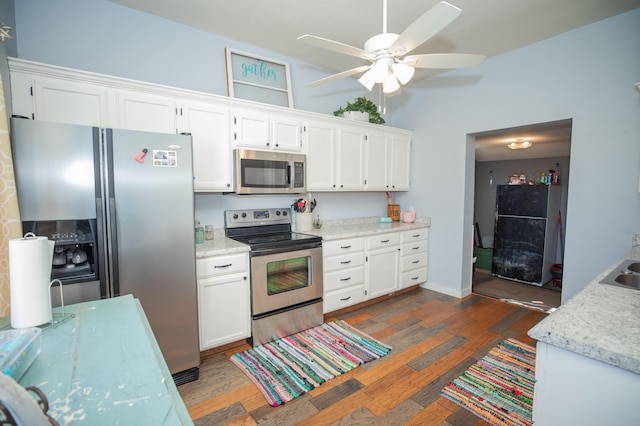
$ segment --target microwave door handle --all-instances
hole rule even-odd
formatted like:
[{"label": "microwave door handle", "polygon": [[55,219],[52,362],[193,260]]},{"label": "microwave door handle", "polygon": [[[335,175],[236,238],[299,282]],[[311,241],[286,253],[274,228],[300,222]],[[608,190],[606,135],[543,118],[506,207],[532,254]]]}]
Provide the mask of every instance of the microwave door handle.
[{"label": "microwave door handle", "polygon": [[288,188],[292,188],[293,177],[292,174],[294,169],[293,164],[294,163],[290,161],[288,162],[287,163],[287,175],[288,179],[287,186]]}]

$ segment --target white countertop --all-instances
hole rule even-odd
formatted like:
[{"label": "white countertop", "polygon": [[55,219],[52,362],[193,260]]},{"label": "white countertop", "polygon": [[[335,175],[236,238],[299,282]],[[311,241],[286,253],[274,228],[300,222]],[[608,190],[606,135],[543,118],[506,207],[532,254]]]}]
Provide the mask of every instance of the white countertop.
[{"label": "white countertop", "polygon": [[412,223],[395,222],[387,223],[379,223],[379,217],[368,217],[352,219],[323,221],[322,228],[305,231],[295,231],[307,234],[322,236],[323,241],[327,241],[365,236],[416,229],[422,229],[430,227],[431,221],[429,217],[419,217]]},{"label": "white countertop", "polygon": [[[430,218],[419,217],[412,223],[395,222],[389,223],[379,223],[379,217],[368,217],[351,219],[322,221],[323,225],[321,229],[305,231],[302,233],[321,236],[325,241],[371,235],[415,229],[422,229],[430,227]],[[213,240],[205,240],[205,243],[196,245],[196,258],[208,257],[236,253],[249,252],[249,246],[238,242],[232,239],[225,237],[224,229],[215,229]],[[294,232],[301,232],[296,230],[294,225]]]},{"label": "white countertop", "polygon": [[537,340],[635,373],[640,375],[640,290],[599,283],[625,259],[640,259],[640,247],[636,246],[578,293],[528,332],[529,336]]},{"label": "white countertop", "polygon": [[249,252],[250,250],[249,246],[226,237],[224,233],[224,229],[216,229],[215,231],[213,240],[205,240],[205,244],[196,244],[196,258],[201,258],[221,255],[239,253]]}]

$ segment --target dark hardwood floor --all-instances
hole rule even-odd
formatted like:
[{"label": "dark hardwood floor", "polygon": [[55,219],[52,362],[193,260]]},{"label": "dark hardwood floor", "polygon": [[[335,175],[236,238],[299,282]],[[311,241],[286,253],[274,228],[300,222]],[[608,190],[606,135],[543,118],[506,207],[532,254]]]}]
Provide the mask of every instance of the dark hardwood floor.
[{"label": "dark hardwood floor", "polygon": [[246,345],[225,348],[227,352],[217,353],[202,360],[199,381],[184,384],[178,388],[196,425],[447,425],[460,426],[489,424],[438,394],[444,386],[462,373],[502,340],[512,337],[530,345],[536,342],[525,333],[534,325],[545,317],[546,313],[474,294],[461,300],[421,288],[415,288],[408,292],[385,298],[376,303],[347,312],[337,312],[325,317],[326,321],[342,319],[378,339],[394,347],[390,354],[329,381],[308,393],[280,407],[268,406],[263,396],[242,372],[229,361],[228,357],[235,352],[246,349]]}]

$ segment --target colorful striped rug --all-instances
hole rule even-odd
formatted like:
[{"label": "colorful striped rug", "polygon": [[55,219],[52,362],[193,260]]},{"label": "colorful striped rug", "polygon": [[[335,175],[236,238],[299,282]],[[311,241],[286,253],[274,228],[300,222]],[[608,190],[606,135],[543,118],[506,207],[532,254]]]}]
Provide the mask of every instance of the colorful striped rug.
[{"label": "colorful striped rug", "polygon": [[451,382],[442,390],[441,395],[469,410],[478,416],[495,425],[532,425],[532,412],[535,377],[535,348],[513,339],[509,339],[502,342],[490,351],[488,355],[481,359],[458,378]]},{"label": "colorful striped rug", "polygon": [[261,391],[271,406],[279,406],[313,389],[326,381],[351,370],[367,362],[372,361],[388,354],[392,348],[373,338],[340,320],[324,324],[253,348],[233,355],[230,360],[242,370]]}]

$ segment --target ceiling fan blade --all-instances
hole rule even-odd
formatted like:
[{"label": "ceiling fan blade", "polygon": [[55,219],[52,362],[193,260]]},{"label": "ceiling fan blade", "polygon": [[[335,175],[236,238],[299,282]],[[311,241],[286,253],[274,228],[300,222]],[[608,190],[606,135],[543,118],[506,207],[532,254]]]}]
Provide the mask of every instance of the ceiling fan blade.
[{"label": "ceiling fan blade", "polygon": [[370,67],[370,65],[365,65],[338,73],[329,76],[315,81],[307,84],[310,86],[316,86],[344,78],[360,73],[367,71]]},{"label": "ceiling fan blade", "polygon": [[470,68],[479,66],[485,60],[485,55],[475,54],[423,54],[421,55],[413,55],[405,57],[402,61],[408,65],[412,65],[418,68],[443,69]]},{"label": "ceiling fan blade", "polygon": [[391,46],[390,51],[397,55],[403,55],[408,53],[422,44],[442,30],[461,14],[462,10],[442,0],[421,16],[408,27],[404,31]]},{"label": "ceiling fan blade", "polygon": [[339,42],[324,38],[307,34],[301,36],[297,39],[310,45],[340,53],[361,58],[372,60],[374,55],[362,49]]}]

